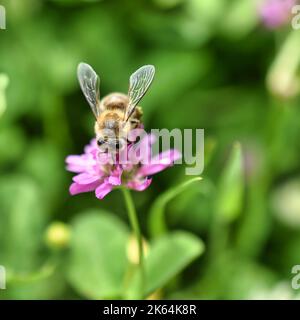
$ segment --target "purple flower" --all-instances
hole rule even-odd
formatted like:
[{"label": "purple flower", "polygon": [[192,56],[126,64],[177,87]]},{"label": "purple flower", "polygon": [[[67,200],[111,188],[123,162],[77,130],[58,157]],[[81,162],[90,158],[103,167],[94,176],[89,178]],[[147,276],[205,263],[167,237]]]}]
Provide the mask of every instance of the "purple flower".
[{"label": "purple flower", "polygon": [[289,20],[291,16],[291,10],[293,6],[297,3],[297,0],[265,0],[263,4],[260,6],[259,11],[260,16],[262,20],[266,27],[273,29],[277,28],[287,23],[288,23]]},{"label": "purple flower", "polygon": [[175,161],[181,158],[181,153],[176,150],[167,150],[153,157],[151,155],[152,146],[156,139],[151,135],[147,135],[137,144],[132,144],[119,153],[115,155],[108,153],[100,153],[95,138],[85,147],[83,155],[71,155],[66,158],[67,170],[78,174],[73,177],[73,182],[69,190],[72,196],[79,193],[94,191],[97,198],[102,199],[115,188],[122,185],[137,191],[142,191],[149,187],[152,181],[151,176],[173,165]]}]

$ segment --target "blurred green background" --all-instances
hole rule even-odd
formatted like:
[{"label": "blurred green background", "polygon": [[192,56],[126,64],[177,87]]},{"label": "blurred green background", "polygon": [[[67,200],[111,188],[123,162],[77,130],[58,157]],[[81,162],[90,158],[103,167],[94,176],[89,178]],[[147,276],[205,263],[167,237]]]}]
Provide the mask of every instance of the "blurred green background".
[{"label": "blurred green background", "polygon": [[300,115],[298,91],[299,85],[300,31],[293,31],[290,25],[273,30],[265,28],[258,15],[257,2],[250,0],[105,0],[101,1],[63,0],[8,0],[2,2],[6,9],[7,29],[0,32],[0,262],[7,270],[7,290],[0,290],[0,297],[4,299],[81,299],[132,298],[134,294],[136,268],[134,258],[137,250],[129,244],[130,230],[123,200],[119,191],[114,191],[101,202],[91,193],[70,197],[68,190],[72,177],[65,169],[64,158],[70,154],[80,154],[93,135],[93,116],[79,88],[75,69],[80,61],[88,62],[101,75],[101,96],[114,91],[127,92],[129,75],[141,65],[152,64],[156,67],[156,77],[151,89],[142,102],[145,128],[205,128],[205,167],[201,181],[186,182],[193,178],[185,176],[185,165],[178,165],[154,177],[151,187],[142,193],[133,192],[134,199],[149,250],[149,294],[154,292],[156,298],[230,299],[297,298],[300,294],[291,287],[291,268],[300,262]]}]

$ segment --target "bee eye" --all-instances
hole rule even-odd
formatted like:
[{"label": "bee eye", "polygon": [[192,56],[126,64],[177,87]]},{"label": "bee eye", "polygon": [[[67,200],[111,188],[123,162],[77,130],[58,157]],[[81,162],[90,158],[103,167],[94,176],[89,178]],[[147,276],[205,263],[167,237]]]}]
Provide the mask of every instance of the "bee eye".
[{"label": "bee eye", "polygon": [[105,140],[101,138],[97,140],[97,145],[100,146],[104,144],[105,142]]}]

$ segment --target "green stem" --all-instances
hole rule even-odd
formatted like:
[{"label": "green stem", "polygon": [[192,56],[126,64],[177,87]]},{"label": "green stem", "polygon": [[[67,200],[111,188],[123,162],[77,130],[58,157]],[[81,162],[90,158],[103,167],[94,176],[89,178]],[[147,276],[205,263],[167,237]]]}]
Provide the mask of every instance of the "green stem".
[{"label": "green stem", "polygon": [[9,270],[8,269],[7,276],[7,284],[11,285],[15,285],[27,283],[32,283],[34,282],[43,280],[48,278],[52,276],[56,270],[59,264],[59,260],[60,256],[56,254],[53,254],[41,267],[40,269],[34,272],[28,273],[17,273],[13,271]]},{"label": "green stem", "polygon": [[167,226],[165,216],[165,208],[169,201],[170,201],[174,198],[180,194],[192,184],[203,179],[200,177],[196,177],[182,183],[175,187],[170,189],[158,196],[152,205],[150,209],[149,215],[149,219],[150,233],[153,238],[163,235],[167,232]]},{"label": "green stem", "polygon": [[127,189],[122,187],[121,189],[123,194],[130,222],[132,228],[138,243],[139,266],[140,276],[141,274],[140,289],[139,298],[143,298],[144,297],[145,287],[145,272],[144,263],[143,250],[142,235],[138,221],[137,214],[135,208],[130,191]]}]

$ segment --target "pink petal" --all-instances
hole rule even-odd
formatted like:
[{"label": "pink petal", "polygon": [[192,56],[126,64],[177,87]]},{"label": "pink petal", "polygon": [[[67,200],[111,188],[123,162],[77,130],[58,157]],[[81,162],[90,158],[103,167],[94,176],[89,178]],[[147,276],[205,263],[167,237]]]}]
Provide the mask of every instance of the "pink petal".
[{"label": "pink petal", "polygon": [[98,150],[96,139],[92,139],[90,142],[90,144],[85,146],[84,151],[86,153],[91,153],[95,151],[93,150]]},{"label": "pink petal", "polygon": [[262,4],[259,9],[260,13],[260,15],[265,25],[270,28],[276,28],[288,22],[289,18],[291,15],[291,8],[296,4],[296,0],[265,0]]},{"label": "pink petal", "polygon": [[71,155],[66,158],[67,168],[67,170],[73,172],[78,173],[86,171],[91,167],[96,164],[96,161],[91,156],[87,155]]},{"label": "pink petal", "polygon": [[103,199],[106,195],[112,191],[113,187],[110,183],[106,182],[103,182],[102,184],[97,187],[95,193],[97,198],[99,199]]},{"label": "pink petal", "polygon": [[109,176],[108,181],[109,183],[115,186],[121,185],[121,181],[122,169],[119,167],[116,168],[116,169],[112,171],[111,175]]},{"label": "pink petal", "polygon": [[90,184],[96,181],[99,181],[101,177],[100,175],[93,175],[86,173],[82,173],[73,177],[73,181],[79,184],[83,185]]},{"label": "pink petal", "polygon": [[168,150],[156,156],[151,160],[150,164],[144,164],[137,173],[144,176],[152,175],[161,171],[162,171],[168,167],[172,166],[175,161],[181,158],[181,154],[179,151],[175,150]]},{"label": "pink petal", "polygon": [[149,187],[152,181],[151,177],[149,180],[148,178],[141,181],[131,181],[127,183],[127,187],[129,187],[131,189],[138,191],[143,191]]},{"label": "pink petal", "polygon": [[81,193],[89,192],[94,190],[98,187],[99,183],[99,181],[89,184],[86,184],[82,185],[75,182],[70,185],[69,191],[71,195],[75,195]]},{"label": "pink petal", "polygon": [[152,175],[162,171],[171,166],[171,164],[165,165],[166,164],[163,164],[159,165],[146,165],[141,168],[138,173],[141,175],[146,176]]}]

